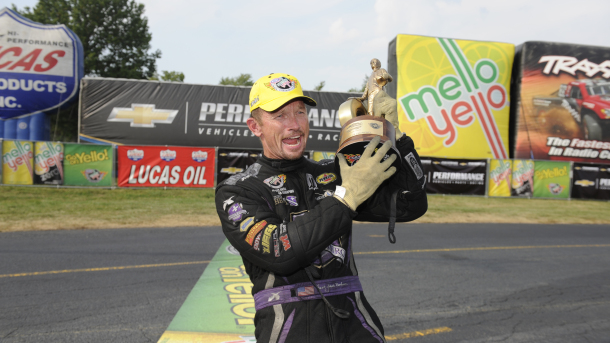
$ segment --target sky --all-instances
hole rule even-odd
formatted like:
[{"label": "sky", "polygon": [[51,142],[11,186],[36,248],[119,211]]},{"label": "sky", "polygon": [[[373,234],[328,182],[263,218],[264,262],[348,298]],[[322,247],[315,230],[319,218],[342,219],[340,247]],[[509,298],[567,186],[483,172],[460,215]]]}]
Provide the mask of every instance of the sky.
[{"label": "sky", "polygon": [[[185,83],[217,85],[222,77],[233,77],[243,73],[250,73],[255,80],[270,73],[281,72],[296,76],[307,91],[324,81],[324,91],[344,91],[361,86],[365,75],[371,72],[369,62],[373,57],[381,60],[383,68],[387,68],[388,44],[398,33],[469,40],[503,42],[518,45],[528,41],[544,41],[605,46],[610,46],[610,1],[606,0],[422,0],[329,0],[285,1],[267,0],[252,1],[172,0],[136,0],[144,4],[152,38],[152,50],[160,49],[163,57],[157,61],[158,70],[178,71],[185,73]],[[18,8],[35,5],[38,0],[12,0]]]}]

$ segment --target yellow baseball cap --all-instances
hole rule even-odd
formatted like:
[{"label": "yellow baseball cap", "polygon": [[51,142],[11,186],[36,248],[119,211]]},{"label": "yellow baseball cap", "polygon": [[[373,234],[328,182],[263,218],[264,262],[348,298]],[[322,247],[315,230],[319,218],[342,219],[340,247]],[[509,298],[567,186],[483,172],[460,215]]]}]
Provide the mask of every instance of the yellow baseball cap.
[{"label": "yellow baseball cap", "polygon": [[269,75],[259,78],[252,87],[249,98],[250,111],[260,108],[268,112],[273,112],[288,102],[299,97],[305,104],[312,106],[316,106],[316,101],[309,97],[304,96],[300,82],[293,76],[281,73],[273,73]]}]

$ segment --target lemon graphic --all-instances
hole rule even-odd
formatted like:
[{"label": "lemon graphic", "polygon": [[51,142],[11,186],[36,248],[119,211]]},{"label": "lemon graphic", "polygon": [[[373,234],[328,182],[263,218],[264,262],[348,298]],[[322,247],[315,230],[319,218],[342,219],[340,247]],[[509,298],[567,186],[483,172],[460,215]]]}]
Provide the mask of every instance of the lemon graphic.
[{"label": "lemon graphic", "polygon": [[[486,42],[469,42],[461,47],[473,71],[476,62],[482,59],[488,59],[494,61],[498,68],[498,76],[496,83],[508,85],[510,81],[512,63],[514,52],[514,46],[507,44],[501,44]],[[456,41],[460,46],[459,41]]]}]

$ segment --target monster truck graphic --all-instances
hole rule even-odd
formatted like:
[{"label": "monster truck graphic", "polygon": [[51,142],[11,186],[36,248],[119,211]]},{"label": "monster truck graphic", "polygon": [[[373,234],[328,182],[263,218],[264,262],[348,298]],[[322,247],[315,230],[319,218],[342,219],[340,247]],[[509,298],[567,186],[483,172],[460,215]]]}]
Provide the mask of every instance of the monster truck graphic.
[{"label": "monster truck graphic", "polygon": [[535,111],[539,116],[553,108],[560,107],[565,108],[571,115],[576,123],[581,127],[585,137],[584,138],[590,140],[600,140],[606,137],[610,137],[610,82],[603,80],[580,80],[561,85],[557,93],[557,97],[533,97],[533,103]]}]

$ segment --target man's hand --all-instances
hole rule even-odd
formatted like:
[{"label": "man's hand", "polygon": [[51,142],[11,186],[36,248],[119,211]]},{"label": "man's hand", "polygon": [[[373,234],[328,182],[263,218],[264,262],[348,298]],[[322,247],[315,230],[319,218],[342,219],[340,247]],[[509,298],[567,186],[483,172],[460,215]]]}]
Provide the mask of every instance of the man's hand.
[{"label": "man's hand", "polygon": [[388,121],[394,126],[397,140],[403,135],[399,128],[399,124],[397,110],[397,101],[389,96],[384,90],[380,90],[375,97],[373,107],[373,112],[376,114],[374,115],[384,117]]},{"label": "man's hand", "polygon": [[[380,141],[380,137],[378,136],[370,141],[357,163],[350,167],[342,153],[337,155],[339,162],[342,181],[342,187],[346,189],[342,201],[346,203],[348,207],[355,211],[359,205],[368,199],[377,189],[382,183],[396,172],[396,167],[390,165],[396,160],[396,155],[392,154],[385,161],[381,162],[382,158],[386,155],[392,145],[390,141],[386,141],[377,151],[373,156],[373,154]],[[342,198],[335,195],[338,199]]]}]

